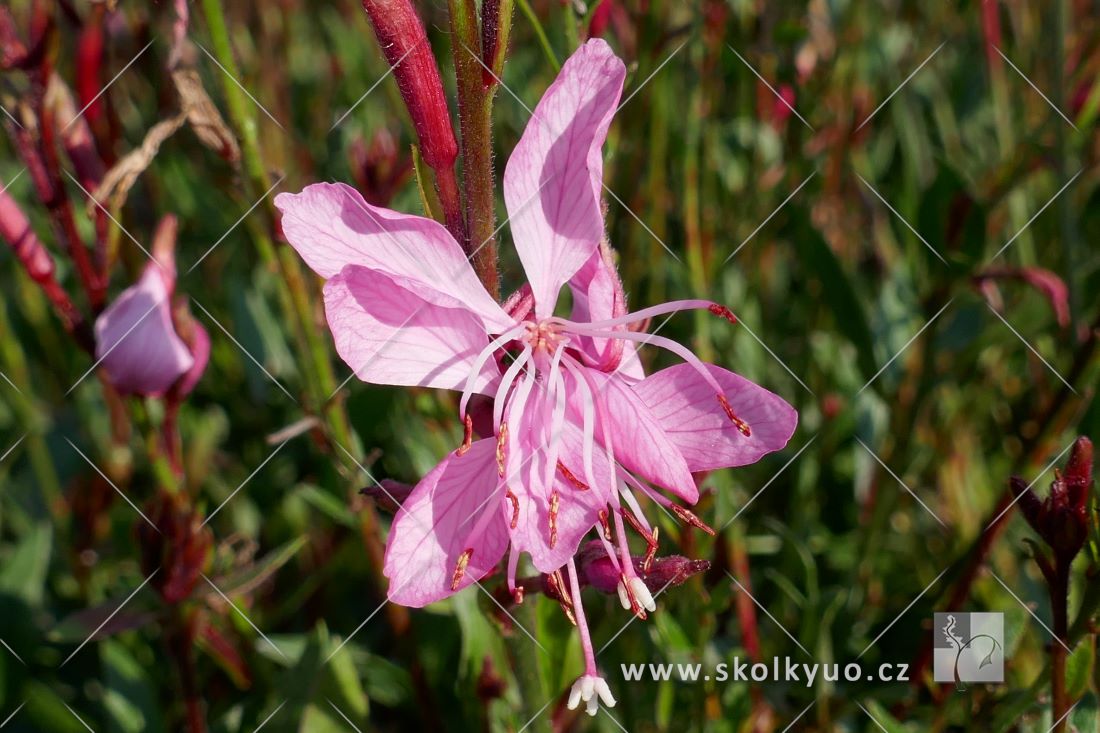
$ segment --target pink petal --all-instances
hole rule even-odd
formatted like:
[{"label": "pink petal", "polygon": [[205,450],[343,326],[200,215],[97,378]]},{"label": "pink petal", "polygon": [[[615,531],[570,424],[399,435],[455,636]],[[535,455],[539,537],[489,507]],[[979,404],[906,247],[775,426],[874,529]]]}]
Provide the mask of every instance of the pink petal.
[{"label": "pink petal", "polygon": [[177,334],[172,324],[168,276],[154,263],[149,263],[138,282],[123,291],[95,321],[96,358],[105,370],[111,383],[123,394],[161,395],[182,375],[192,367],[194,360],[186,346]]},{"label": "pink petal", "polygon": [[604,41],[593,39],[584,44],[566,62],[554,83],[547,89],[510,158],[504,174],[504,195],[515,243],[535,297],[537,314],[541,319],[552,314],[561,286],[580,268],[596,249],[605,229],[600,204],[603,167],[601,148],[621,94],[625,73],[625,66]]},{"label": "pink petal", "polygon": [[[517,551],[530,553],[532,563],[539,572],[551,572],[560,568],[575,554],[583,537],[598,521],[599,511],[606,507],[607,497],[612,485],[606,462],[598,452],[593,459],[593,474],[598,485],[583,490],[569,482],[559,470],[554,470],[552,486],[546,487],[544,480],[548,455],[545,449],[549,442],[551,406],[540,388],[536,387],[519,428],[511,443],[519,449],[510,458],[508,468],[508,488],[516,498],[517,508],[506,502],[506,513],[517,522],[510,532],[512,543]],[[559,460],[576,478],[584,482],[581,428],[567,419],[561,430]],[[558,508],[556,516],[556,537],[552,536],[550,519],[552,498],[556,491],[558,498]]]},{"label": "pink petal", "polygon": [[634,386],[633,390],[649,408],[662,425],[672,442],[681,450],[692,472],[751,464],[766,454],[783,449],[794,432],[798,419],[797,411],[777,395],[734,373],[714,365],[705,365],[723,390],[735,414],[750,426],[751,436],[745,437],[727,416],[712,387],[689,364],[680,364],[655,373]]},{"label": "pink petal", "polygon": [[[603,400],[602,409],[597,401],[595,438],[602,444],[602,427],[604,418],[608,420],[615,458],[626,469],[672,492],[689,503],[698,501],[698,490],[690,469],[679,447],[666,432],[666,426],[633,390],[630,382],[589,368],[588,373],[595,386],[598,401]],[[574,384],[570,375],[571,406],[574,420],[582,420],[581,400],[586,399],[586,390]]]},{"label": "pink petal", "polygon": [[[621,317],[627,313],[626,296],[609,246],[604,239],[600,246],[569,281],[573,297],[571,320],[583,323]],[[632,380],[639,380],[645,377],[635,343],[619,339],[610,339],[581,336],[574,341],[589,364]],[[612,330],[626,330],[627,326],[615,326]]]},{"label": "pink petal", "polygon": [[[495,463],[495,440],[476,440],[463,456],[452,452],[421,480],[398,511],[391,528],[384,560],[384,574],[390,579],[389,600],[406,606],[421,607],[449,596],[488,574],[501,559],[508,545],[509,536],[501,505],[501,495]],[[468,550],[472,550],[466,567],[454,592],[452,586],[459,558]],[[477,538],[470,537],[480,523],[484,527]]]},{"label": "pink petal", "polygon": [[[461,302],[437,292],[432,300],[423,299],[420,283],[356,265],[348,265],[338,274],[328,280],[324,287],[326,318],[338,353],[360,380],[377,384],[432,387],[463,390],[478,354],[489,343],[482,321]],[[475,391],[493,394],[492,384],[498,377],[496,362],[490,358],[485,361],[474,384]]]},{"label": "pink petal", "polygon": [[283,213],[282,226],[286,238],[313,270],[324,279],[332,278],[350,263],[419,282],[423,299],[436,302],[435,293],[464,303],[482,318],[487,328],[504,328],[512,323],[481,284],[460,247],[441,224],[430,219],[404,214],[368,204],[355,189],[341,183],[321,183],[308,186],[299,194],[279,193],[274,202]]}]

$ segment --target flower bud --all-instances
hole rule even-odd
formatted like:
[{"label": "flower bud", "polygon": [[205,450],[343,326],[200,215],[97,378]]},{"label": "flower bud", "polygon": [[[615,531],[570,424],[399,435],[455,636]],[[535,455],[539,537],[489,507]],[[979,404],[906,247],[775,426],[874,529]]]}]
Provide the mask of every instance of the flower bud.
[{"label": "flower bud", "polygon": [[513,6],[513,0],[484,0],[481,6],[481,32],[483,71],[483,81],[487,89],[498,83],[502,75],[509,39]]},{"label": "flower bud", "polygon": [[457,155],[457,145],[438,69],[423,24],[409,0],[364,0],[363,5],[369,17],[382,50],[393,71],[419,139],[421,154],[433,171],[453,167]]},{"label": "flower bud", "polygon": [[136,526],[141,552],[142,570],[147,576],[157,571],[150,582],[167,603],[177,603],[190,596],[207,562],[212,543],[210,530],[202,525],[202,516],[192,508],[181,493],[160,492],[146,505],[145,514],[156,528],[143,520]]},{"label": "flower bud", "polygon": [[161,396],[179,379],[195,366],[195,359],[187,345],[180,337],[173,324],[171,301],[175,280],[174,248],[176,223],[174,217],[165,217],[158,228],[153,247],[154,261],[146,265],[138,282],[123,291],[95,321],[96,358],[105,371],[110,381],[120,393]]},{"label": "flower bud", "polygon": [[[668,587],[680,585],[694,575],[704,572],[710,568],[710,562],[706,560],[693,560],[684,556],[674,555],[655,558],[650,564],[648,572],[645,568],[646,557],[632,555],[631,559],[636,573],[652,593],[660,592]],[[589,585],[606,594],[615,594],[621,578],[620,574],[600,541],[592,541],[581,547],[576,556],[579,579],[582,585]]]},{"label": "flower bud", "polygon": [[362,138],[356,138],[349,147],[349,155],[352,174],[359,190],[368,202],[377,206],[388,206],[393,198],[412,173],[413,165],[411,157],[404,151],[400,151],[392,134],[384,126],[375,132],[368,145]]},{"label": "flower bud", "polygon": [[1093,451],[1091,441],[1085,437],[1079,437],[1074,444],[1064,473],[1057,472],[1046,500],[1039,500],[1022,479],[1014,477],[1009,481],[1026,520],[1052,550],[1059,563],[1068,564],[1084,545],[1088,537],[1089,525],[1088,505],[1092,483],[1092,467]]}]

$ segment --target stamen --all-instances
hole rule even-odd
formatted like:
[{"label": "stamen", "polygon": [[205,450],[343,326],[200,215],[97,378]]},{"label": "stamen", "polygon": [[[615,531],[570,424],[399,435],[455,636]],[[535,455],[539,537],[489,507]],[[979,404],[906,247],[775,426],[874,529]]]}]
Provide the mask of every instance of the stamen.
[{"label": "stamen", "polygon": [[644,571],[648,573],[658,547],[658,528],[654,527],[651,533],[647,531],[635,516],[624,508],[620,506],[619,511],[622,515],[635,531],[644,538],[647,543],[647,550],[643,566]]},{"label": "stamen", "polygon": [[609,328],[631,324],[665,314],[694,309],[710,309],[713,313],[715,308],[725,308],[711,301],[694,299],[686,300],[672,301],[638,310],[615,318],[589,322],[581,324],[564,318],[554,317],[548,320],[564,325],[569,331],[578,325],[590,328]]},{"label": "stamen", "polygon": [[647,574],[649,573],[657,551],[659,543],[658,537],[659,527],[654,527],[651,538],[647,540],[647,550],[643,564],[643,572]]},{"label": "stamen", "polygon": [[521,353],[504,373],[494,397],[493,424],[495,429],[500,425],[505,407],[508,401],[509,393],[517,377],[531,358],[531,348],[526,346]]},{"label": "stamen", "polygon": [[558,460],[557,467],[567,482],[575,488],[582,491],[586,491],[590,489],[589,485],[581,481],[563,464],[561,460]]},{"label": "stamen", "polygon": [[523,586],[519,586],[514,589],[513,594],[513,600],[516,605],[522,605],[524,598],[524,590]]},{"label": "stamen", "polygon": [[691,350],[679,343],[667,338],[653,334],[626,331],[604,330],[590,327],[586,324],[569,324],[568,329],[579,335],[583,335],[624,340],[661,347],[679,356],[686,362],[691,365],[717,394],[721,394],[723,390],[708,368]]},{"label": "stamen", "polygon": [[508,424],[505,422],[501,424],[497,439],[496,454],[496,459],[499,477],[504,477],[505,473],[506,444],[508,436]]},{"label": "stamen", "polygon": [[585,675],[598,676],[595,660],[595,654],[585,616],[581,599],[579,581],[574,561],[571,557],[567,564],[568,571],[572,587],[573,604],[575,609],[577,625],[585,661]]},{"label": "stamen", "polygon": [[736,415],[724,394],[718,393],[717,398],[728,417],[733,423],[742,435],[746,437],[751,437],[751,428],[747,423]]},{"label": "stamen", "polygon": [[622,574],[620,582],[620,600],[622,601],[625,593],[625,598],[629,604],[629,610],[641,620],[646,620],[647,616],[646,612],[636,595],[634,585],[632,581],[636,579],[636,576],[628,578],[626,574]]},{"label": "stamen", "polygon": [[737,323],[737,319],[732,310],[725,306],[715,303],[709,306],[708,310],[713,314],[724,318],[731,323],[735,324]]},{"label": "stamen", "polygon": [[470,448],[472,444],[473,425],[471,417],[468,414],[463,416],[464,430],[464,437],[461,446],[457,449],[456,454],[458,457],[464,455]]},{"label": "stamen", "polygon": [[603,536],[606,540],[611,541],[613,537],[609,521],[608,513],[606,509],[601,509],[598,514]]},{"label": "stamen", "polygon": [[510,523],[510,528],[514,530],[518,526],[519,514],[519,505],[518,498],[510,489],[506,491],[506,498],[512,503],[512,515]]},{"label": "stamen", "polygon": [[452,592],[457,591],[459,585],[464,575],[473,552],[473,548],[467,548],[460,556],[457,561],[452,580],[451,589]]},{"label": "stamen", "polygon": [[678,517],[682,521],[689,525],[697,528],[712,536],[715,536],[715,530],[705,523],[691,511],[671,502],[668,506]]},{"label": "stamen", "polygon": [[550,497],[548,519],[549,529],[550,533],[549,546],[552,550],[556,545],[558,537],[557,517],[560,506],[560,498],[557,491],[553,490]]},{"label": "stamen", "polygon": [[524,323],[519,323],[514,326],[505,330],[502,334],[485,346],[475,359],[469,372],[460,402],[459,415],[467,415],[467,406],[474,389],[475,382],[485,364],[494,351],[508,341],[514,339],[515,335],[525,327]]}]

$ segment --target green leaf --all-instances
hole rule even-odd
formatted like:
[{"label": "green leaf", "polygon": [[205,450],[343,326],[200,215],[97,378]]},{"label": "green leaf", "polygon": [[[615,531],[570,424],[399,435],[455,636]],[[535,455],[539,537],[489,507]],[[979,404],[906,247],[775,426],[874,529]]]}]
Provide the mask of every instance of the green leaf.
[{"label": "green leaf", "polygon": [[1066,691],[1070,700],[1075,700],[1082,696],[1088,688],[1095,657],[1095,651],[1090,637],[1082,640],[1068,657],[1066,663]]},{"label": "green leaf", "polygon": [[50,525],[39,521],[15,547],[12,553],[0,563],[0,592],[7,592],[25,601],[29,606],[40,606],[43,600],[47,573],[51,556],[52,537]]},{"label": "green leaf", "polygon": [[152,678],[131,654],[127,648],[117,641],[109,640],[102,644],[101,649],[105,678],[104,704],[108,717],[108,723],[110,730],[126,733],[164,729],[157,692]]},{"label": "green leaf", "polygon": [[[248,567],[230,574],[214,581],[215,585],[227,596],[231,596],[235,594],[246,594],[254,590],[273,575],[280,568],[292,559],[308,541],[308,536],[302,536],[285,544],[269,553],[254,564]],[[216,594],[214,590],[210,588],[209,594]]]},{"label": "green leaf", "polygon": [[424,161],[417,146],[412,144],[411,148],[418,191],[425,215],[439,222],[444,223],[441,206],[433,183],[433,174]]},{"label": "green leaf", "polygon": [[866,380],[878,371],[873,359],[872,333],[863,307],[856,295],[857,291],[835,254],[817,230],[800,215],[796,238],[807,272],[813,275],[818,282],[823,300],[831,312],[837,329],[855,346],[858,365]]},{"label": "green leaf", "polygon": [[884,707],[878,702],[874,700],[867,700],[864,704],[868,714],[872,717],[875,723],[887,733],[911,733],[911,729],[899,721]]}]

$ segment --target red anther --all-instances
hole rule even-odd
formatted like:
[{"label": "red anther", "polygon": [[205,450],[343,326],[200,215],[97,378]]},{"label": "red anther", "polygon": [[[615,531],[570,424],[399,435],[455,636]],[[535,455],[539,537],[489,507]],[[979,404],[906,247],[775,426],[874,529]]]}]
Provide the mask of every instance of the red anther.
[{"label": "red anther", "polygon": [[589,490],[590,487],[585,483],[580,480],[558,459],[557,466],[558,470],[561,472],[566,481],[579,490],[584,491]]},{"label": "red anther", "polygon": [[548,595],[557,600],[564,613],[573,625],[576,625],[576,621],[573,611],[571,596],[566,591],[566,585],[559,569],[546,575],[546,583],[549,591]]},{"label": "red anther", "polygon": [[473,426],[472,419],[468,413],[463,417],[464,429],[464,436],[462,444],[456,451],[456,455],[461,456],[465,454],[470,448],[472,444]]},{"label": "red anther", "polygon": [[506,493],[506,498],[512,503],[512,515],[510,523],[510,528],[514,530],[517,527],[519,518],[519,504],[517,496],[509,489]]},{"label": "red anther", "polygon": [[721,317],[734,324],[737,324],[737,319],[733,312],[727,307],[713,302],[707,309],[713,314]]},{"label": "red anther", "polygon": [[609,521],[609,516],[606,509],[601,509],[598,514],[599,520],[601,525],[604,538],[610,541],[613,539],[611,527]]},{"label": "red anther", "polygon": [[468,548],[460,556],[457,561],[452,580],[451,588],[452,592],[457,590],[460,583],[464,575],[473,552],[473,548]]},{"label": "red anther", "polygon": [[620,506],[619,512],[631,527],[642,536],[648,539],[649,535],[642,526],[635,516],[625,508]]},{"label": "red anther", "polygon": [[727,398],[722,394],[718,394],[717,398],[727,415],[742,435],[746,437],[751,437],[751,429],[749,425],[735,414]]},{"label": "red anther", "polygon": [[659,543],[658,536],[659,527],[653,526],[652,537],[647,538],[647,550],[642,565],[644,573],[648,574],[651,570],[652,564],[655,558]]},{"label": "red anther", "polygon": [[676,504],[670,504],[670,508],[678,517],[682,521],[691,526],[698,528],[712,536],[715,536],[715,530],[705,523],[690,511]]},{"label": "red anther", "polygon": [[630,604],[632,613],[642,620],[646,620],[647,615],[645,610],[638,601],[629,582],[627,582],[627,577],[623,574],[620,581],[625,589],[626,594]]},{"label": "red anther", "polygon": [[550,535],[549,546],[552,550],[556,545],[558,537],[557,518],[560,505],[560,497],[557,491],[555,490],[551,492],[549,505],[548,522]]},{"label": "red anther", "polygon": [[498,475],[503,478],[505,474],[505,452],[508,433],[508,428],[507,423],[502,423],[498,433],[496,451],[496,459],[498,470]]}]

